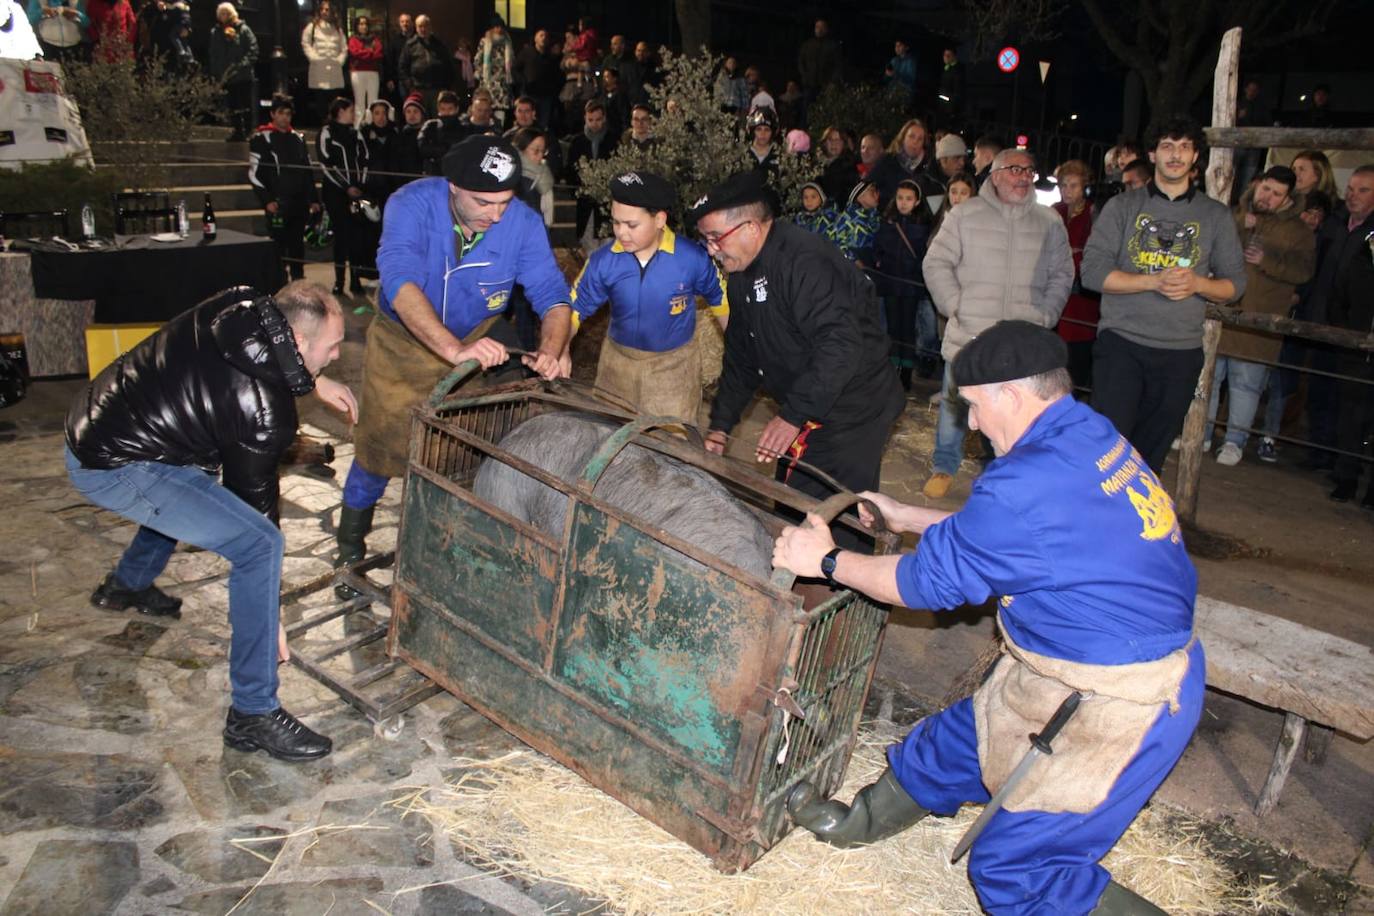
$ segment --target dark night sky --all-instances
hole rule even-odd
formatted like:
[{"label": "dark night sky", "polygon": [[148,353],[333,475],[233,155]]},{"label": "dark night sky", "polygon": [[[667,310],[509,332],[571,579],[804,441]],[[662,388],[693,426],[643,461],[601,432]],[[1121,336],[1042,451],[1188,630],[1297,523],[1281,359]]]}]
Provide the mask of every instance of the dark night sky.
[{"label": "dark night sky", "polygon": [[[792,4],[759,0],[718,0],[712,4],[713,45],[740,55],[741,63],[758,63],[776,89],[793,73],[797,45],[811,33],[811,24],[819,13],[830,20],[833,33],[844,42],[848,69],[859,78],[880,76],[896,36],[905,36],[914,48],[923,79],[933,81],[938,73],[940,49],[951,40],[942,34],[956,23],[958,4],[948,0],[871,0],[861,3]],[[1036,60],[1050,59],[1048,120],[1079,113],[1072,132],[1099,139],[1111,139],[1120,131],[1125,70],[1102,46],[1085,14],[1073,4],[1061,23],[1061,38],[1038,47],[1008,39],[1022,51],[1018,123],[1033,126],[1040,118],[1040,83]],[[1320,80],[1332,83],[1334,108],[1352,113],[1374,105],[1374,67],[1371,63],[1365,29],[1332,27],[1319,37],[1295,42],[1254,59],[1243,59],[1243,71],[1262,76],[1266,94],[1278,99],[1281,89],[1287,106],[1298,106],[1298,95]],[[581,11],[598,19],[604,41],[612,32],[676,45],[680,38],[669,0],[590,0],[577,4],[529,0],[528,14],[531,25],[560,25]],[[967,61],[972,111],[1003,121],[1011,120],[1011,78],[998,72],[990,61]],[[1338,15],[1333,25],[1354,21],[1358,10],[1369,11],[1369,0],[1346,0],[1344,17]],[[1195,114],[1205,117],[1211,107],[1205,102]],[[1356,121],[1374,124],[1374,116]]]}]

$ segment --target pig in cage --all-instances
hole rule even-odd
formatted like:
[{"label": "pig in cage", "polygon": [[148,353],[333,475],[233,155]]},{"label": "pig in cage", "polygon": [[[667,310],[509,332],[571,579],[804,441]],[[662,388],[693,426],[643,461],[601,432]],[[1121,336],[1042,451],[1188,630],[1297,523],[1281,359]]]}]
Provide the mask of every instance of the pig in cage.
[{"label": "pig in cage", "polygon": [[[785,523],[775,508],[817,509],[813,501],[749,469],[704,451],[693,437],[662,433],[663,420],[634,417],[565,388],[523,383],[472,395],[437,398],[415,415],[398,546],[389,647],[393,653],[517,736],[702,852],[722,871],[744,870],[789,831],[784,798],[801,779],[832,795],[843,780],[886,623],[886,609],[851,591],[794,586],[792,574],[770,568],[771,541]],[[857,501],[843,494],[819,507],[830,518]],[[880,552],[895,549],[896,539],[885,533],[877,539]]]}]

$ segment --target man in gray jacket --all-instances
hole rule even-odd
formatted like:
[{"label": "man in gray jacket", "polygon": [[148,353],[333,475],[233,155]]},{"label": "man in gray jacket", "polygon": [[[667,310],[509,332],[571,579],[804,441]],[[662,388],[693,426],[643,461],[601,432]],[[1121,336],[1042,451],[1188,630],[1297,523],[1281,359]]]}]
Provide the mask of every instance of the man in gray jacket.
[{"label": "man in gray jacket", "polygon": [[1161,472],[1172,440],[1179,435],[1203,365],[1202,333],[1206,302],[1226,303],[1238,299],[1246,289],[1245,259],[1229,209],[1196,189],[1189,177],[1204,144],[1201,128],[1188,118],[1170,118],[1161,125],[1150,153],[1155,177],[1144,187],[1117,195],[1106,204],[1094,225],[1081,262],[1081,285],[1104,293],[1094,352],[1092,406],[1113,421],[1158,476]]},{"label": "man in gray jacket", "polygon": [[1005,319],[1023,319],[1049,328],[1056,325],[1073,283],[1074,268],[1064,223],[1053,210],[1034,201],[1035,164],[1032,155],[1024,149],[1006,149],[993,158],[990,176],[975,198],[951,210],[929,245],[923,264],[924,277],[933,302],[948,320],[941,352],[946,362],[934,456],[934,472],[922,490],[927,497],[940,499],[946,495],[960,464],[967,427],[966,413],[955,398],[950,368],[960,349],[980,333]]}]

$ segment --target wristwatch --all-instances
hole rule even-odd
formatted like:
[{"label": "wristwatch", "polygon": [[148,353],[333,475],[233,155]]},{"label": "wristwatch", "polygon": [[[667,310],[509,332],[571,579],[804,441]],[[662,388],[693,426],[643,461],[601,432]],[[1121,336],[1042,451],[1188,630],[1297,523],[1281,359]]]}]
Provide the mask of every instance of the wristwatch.
[{"label": "wristwatch", "polygon": [[834,574],[836,567],[837,557],[841,551],[841,548],[835,547],[824,556],[820,564],[820,568],[823,576],[829,585],[833,587],[837,585],[834,578]]}]

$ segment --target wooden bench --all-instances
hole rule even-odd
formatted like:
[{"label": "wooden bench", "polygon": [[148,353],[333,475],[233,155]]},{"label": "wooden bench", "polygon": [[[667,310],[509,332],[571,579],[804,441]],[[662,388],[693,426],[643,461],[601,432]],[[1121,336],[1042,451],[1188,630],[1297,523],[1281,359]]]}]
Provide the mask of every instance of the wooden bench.
[{"label": "wooden bench", "polygon": [[1199,595],[1195,607],[1195,630],[1206,650],[1208,686],[1284,712],[1285,719],[1270,770],[1254,809],[1258,816],[1266,815],[1275,805],[1296,755],[1306,739],[1308,760],[1321,764],[1334,729],[1362,741],[1374,737],[1374,649],[1271,615]]}]

